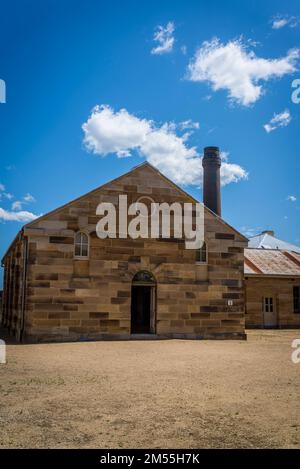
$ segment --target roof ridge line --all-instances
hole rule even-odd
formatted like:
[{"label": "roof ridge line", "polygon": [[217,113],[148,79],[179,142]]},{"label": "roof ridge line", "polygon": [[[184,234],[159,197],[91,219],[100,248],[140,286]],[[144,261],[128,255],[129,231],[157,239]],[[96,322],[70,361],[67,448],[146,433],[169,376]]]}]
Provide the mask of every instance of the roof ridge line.
[{"label": "roof ridge line", "polygon": [[285,256],[295,264],[300,267],[300,260],[296,259],[291,252],[286,251],[282,251]]},{"label": "roof ridge line", "polygon": [[253,269],[256,273],[263,274],[263,270],[262,272],[250,259],[245,256],[244,255],[244,260],[246,264],[248,264],[249,267]]}]

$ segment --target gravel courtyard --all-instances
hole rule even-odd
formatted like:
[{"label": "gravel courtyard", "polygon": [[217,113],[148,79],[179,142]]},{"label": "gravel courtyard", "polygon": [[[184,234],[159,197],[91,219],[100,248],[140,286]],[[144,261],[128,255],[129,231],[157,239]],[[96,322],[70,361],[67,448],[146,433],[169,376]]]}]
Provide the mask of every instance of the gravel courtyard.
[{"label": "gravel courtyard", "polygon": [[300,330],[288,331],[248,331],[248,341],[191,341],[183,340],[108,342],[96,342],[30,345],[7,345],[7,364],[0,367],[0,447],[75,448],[130,448],[139,447],[160,448],[235,447],[300,448],[300,366],[291,362],[291,343],[294,338],[300,338]]}]

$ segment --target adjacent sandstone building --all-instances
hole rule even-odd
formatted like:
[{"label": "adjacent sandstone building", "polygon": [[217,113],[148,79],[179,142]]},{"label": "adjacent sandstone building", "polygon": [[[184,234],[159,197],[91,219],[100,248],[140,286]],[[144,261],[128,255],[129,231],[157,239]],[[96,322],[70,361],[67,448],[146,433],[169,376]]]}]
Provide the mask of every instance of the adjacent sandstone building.
[{"label": "adjacent sandstone building", "polygon": [[[100,239],[96,233],[96,225],[99,220],[95,210],[100,202],[111,202],[117,206],[119,194],[127,195],[129,203],[139,201],[193,203],[197,202],[148,163],[144,163],[128,173],[24,226],[11,245],[2,261],[5,270],[2,321],[19,340],[36,341],[53,341],[118,338],[123,339],[144,337],[150,335],[154,337],[205,338],[245,338],[244,289],[243,273],[244,263],[244,249],[247,245],[247,239],[220,218],[220,195],[207,194],[204,220],[205,234],[205,243],[201,249],[186,249],[184,239],[173,237],[166,239],[159,236],[154,239],[130,238]],[[213,186],[219,188],[220,159],[218,149],[212,146],[206,149],[203,163],[206,173],[206,187]]]},{"label": "adjacent sandstone building", "polygon": [[[246,327],[250,328],[289,328],[300,327],[300,252],[266,248],[261,247],[245,249],[245,292],[246,314]],[[276,244],[285,247],[282,240]],[[272,240],[268,240],[270,246]],[[250,241],[249,245],[255,243]]]}]

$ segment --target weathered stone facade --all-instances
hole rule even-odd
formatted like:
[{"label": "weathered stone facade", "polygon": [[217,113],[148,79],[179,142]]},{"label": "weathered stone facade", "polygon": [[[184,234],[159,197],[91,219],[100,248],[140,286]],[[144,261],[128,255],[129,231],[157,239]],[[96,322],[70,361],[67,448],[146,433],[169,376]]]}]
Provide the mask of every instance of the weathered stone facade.
[{"label": "weathered stone facade", "polygon": [[274,327],[283,328],[300,328],[300,314],[294,312],[293,295],[293,287],[300,287],[300,277],[282,277],[260,276],[246,276],[245,279],[246,328],[263,328],[269,326],[265,324],[264,315],[264,298],[273,298],[274,304]]},{"label": "weathered stone facade", "polygon": [[[116,338],[131,338],[131,304],[132,278],[140,271],[150,271],[156,281],[154,303],[154,334],[160,337],[215,338],[245,338],[245,328],[243,272],[244,248],[247,244],[246,238],[240,234],[209,210],[205,209],[205,238],[208,250],[207,263],[196,263],[196,251],[185,248],[184,239],[100,239],[94,231],[99,218],[96,214],[96,208],[100,202],[112,202],[117,205],[119,194],[127,194],[129,204],[149,195],[156,202],[196,202],[192,198],[148,164],[143,164],[127,174],[44,216],[25,226],[3,259],[5,274],[3,321],[20,339],[31,341],[51,341]],[[89,255],[85,260],[74,257],[74,235],[80,230],[89,235]]]},{"label": "weathered stone facade", "polygon": [[[249,248],[244,250],[244,258],[246,321],[246,327],[260,328],[265,327],[283,328],[300,327],[300,254],[294,251],[289,251],[281,249],[261,248]],[[279,240],[279,244],[284,243]]]},{"label": "weathered stone facade", "polygon": [[3,263],[4,267],[4,276],[2,300],[1,324],[9,328],[10,332],[20,340],[22,331],[24,327],[24,316],[22,313],[25,309],[26,279],[26,263],[27,241],[20,232],[18,234],[6,255]]}]

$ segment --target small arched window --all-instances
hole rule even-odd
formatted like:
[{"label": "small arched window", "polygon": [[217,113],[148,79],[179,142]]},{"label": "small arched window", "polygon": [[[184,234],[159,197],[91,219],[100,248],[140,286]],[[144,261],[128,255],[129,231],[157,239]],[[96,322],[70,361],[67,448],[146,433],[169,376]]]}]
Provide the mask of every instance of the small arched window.
[{"label": "small arched window", "polygon": [[156,282],[155,278],[152,273],[144,270],[136,273],[133,278],[133,283],[137,283],[142,282],[144,283],[155,284]]},{"label": "small arched window", "polygon": [[89,247],[89,239],[87,234],[83,232],[77,232],[75,235],[75,256],[78,257],[88,257]]},{"label": "small arched window", "polygon": [[207,261],[207,246],[205,242],[202,243],[204,244],[200,247],[202,248],[197,249],[196,254],[196,262],[202,263],[206,263]]}]

